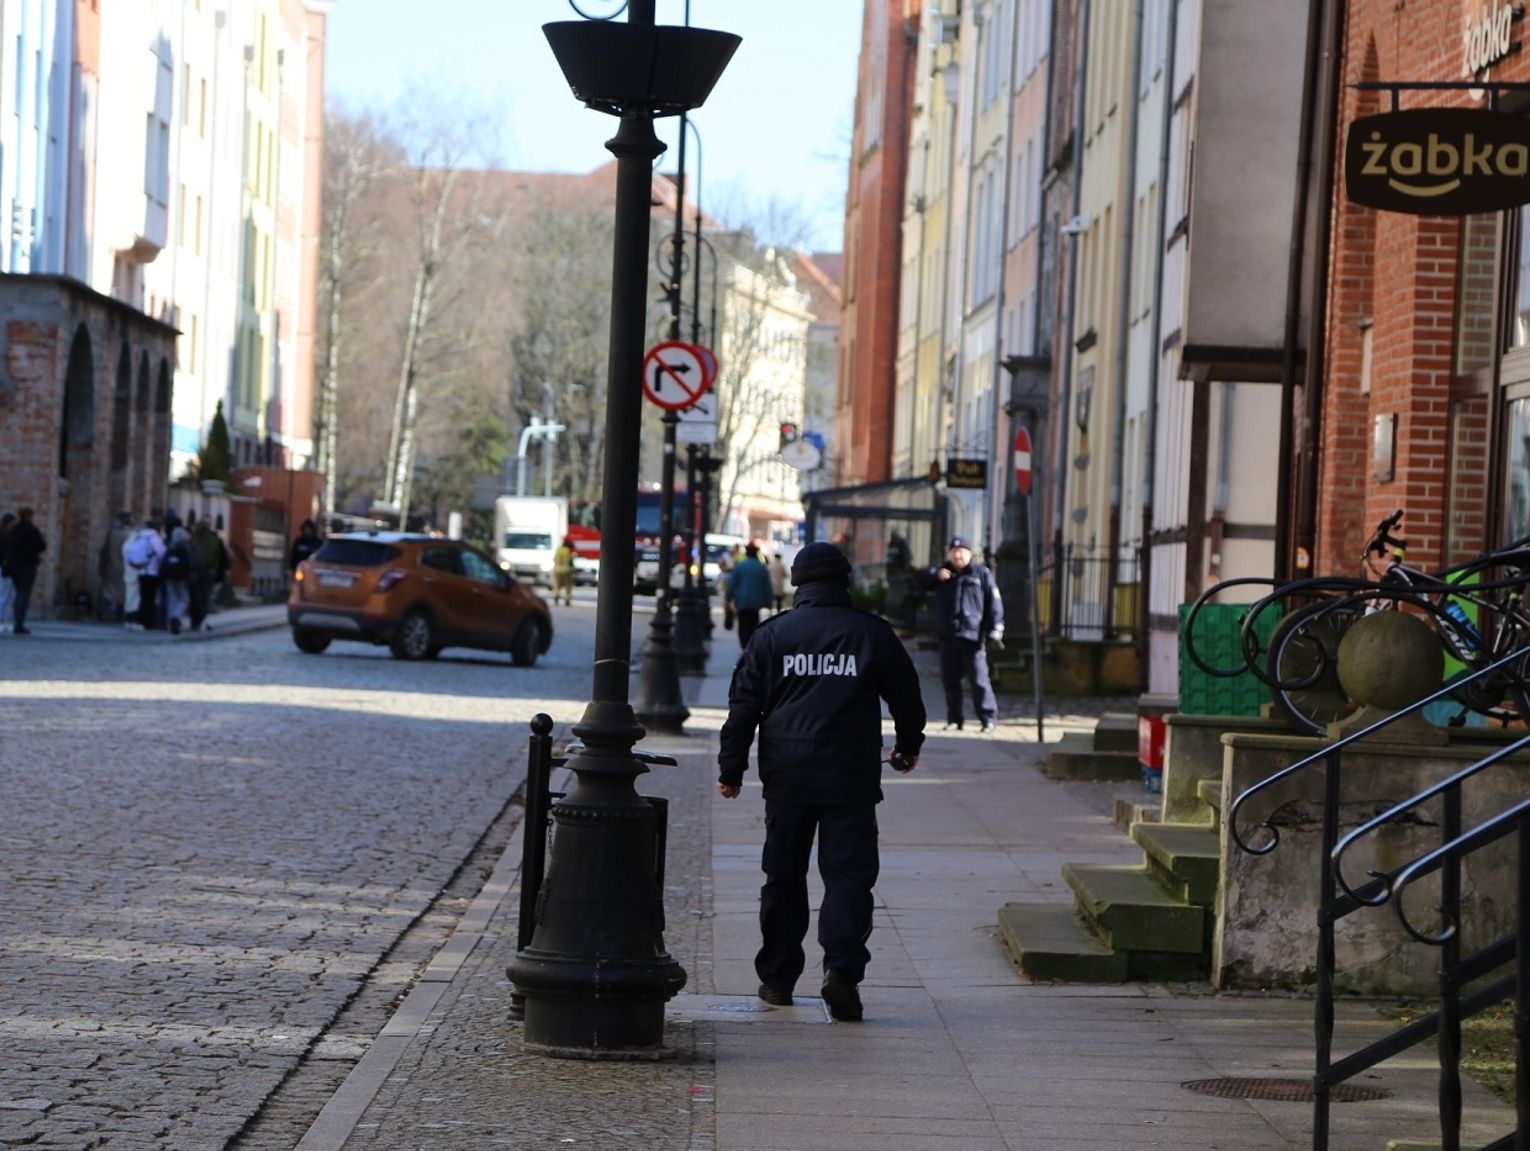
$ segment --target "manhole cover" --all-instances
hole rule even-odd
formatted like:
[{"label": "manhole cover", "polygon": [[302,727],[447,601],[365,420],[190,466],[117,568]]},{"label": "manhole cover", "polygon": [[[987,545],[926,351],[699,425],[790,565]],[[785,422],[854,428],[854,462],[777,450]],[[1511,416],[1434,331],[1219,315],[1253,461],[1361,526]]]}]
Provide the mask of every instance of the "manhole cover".
[{"label": "manhole cover", "polygon": [[[1217,1078],[1184,1082],[1180,1086],[1195,1093],[1222,1098],[1269,1100],[1296,1102],[1311,1102],[1314,1098],[1313,1085],[1309,1079],[1254,1078]],[[1393,1093],[1387,1089],[1346,1084],[1337,1084],[1330,1089],[1330,1099],[1334,1102],[1357,1102],[1390,1098]]]}]

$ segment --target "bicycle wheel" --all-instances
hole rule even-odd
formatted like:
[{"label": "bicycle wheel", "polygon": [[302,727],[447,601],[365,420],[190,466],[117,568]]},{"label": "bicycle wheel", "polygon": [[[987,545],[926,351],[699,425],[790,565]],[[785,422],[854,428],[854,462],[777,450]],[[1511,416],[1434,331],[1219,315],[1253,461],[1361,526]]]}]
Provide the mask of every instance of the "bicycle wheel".
[{"label": "bicycle wheel", "polygon": [[1341,638],[1363,611],[1359,607],[1344,600],[1311,604],[1280,621],[1271,637],[1266,667],[1274,707],[1301,733],[1325,736],[1329,724],[1342,720],[1355,711],[1355,705],[1339,683],[1337,653]]}]

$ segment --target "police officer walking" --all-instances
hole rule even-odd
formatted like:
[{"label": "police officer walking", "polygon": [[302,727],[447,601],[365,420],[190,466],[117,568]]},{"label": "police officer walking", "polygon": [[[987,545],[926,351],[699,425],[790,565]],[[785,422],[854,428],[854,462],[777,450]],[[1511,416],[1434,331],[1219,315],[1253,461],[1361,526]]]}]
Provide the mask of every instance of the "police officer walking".
[{"label": "police officer walking", "polygon": [[897,732],[890,762],[900,773],[914,770],[923,740],[925,712],[914,664],[886,620],[853,608],[849,592],[850,562],[834,545],[813,542],[799,552],[793,563],[794,609],[763,621],[739,660],[730,686],[730,712],[720,737],[718,792],[729,800],[739,795],[756,729],[760,732],[758,763],[767,808],[760,915],[762,944],[755,961],[762,1001],[788,1006],[806,961],[803,944],[809,924],[807,873],[816,831],[820,872],[825,888],[817,933],[825,955],[822,995],[834,1020],[853,1022],[863,1018],[859,989],[870,956],[866,944],[872,929],[872,889],[879,871],[875,806],[881,799],[881,700],[887,701]]},{"label": "police officer walking", "polygon": [[932,570],[923,580],[924,586],[935,588],[934,611],[940,650],[940,665],[947,706],[946,730],[962,730],[963,724],[962,680],[971,682],[975,709],[984,734],[996,730],[997,705],[989,674],[984,641],[1002,641],[1004,629],[1003,602],[990,570],[981,563],[975,563],[969,542],[959,535],[950,540],[947,562]]}]

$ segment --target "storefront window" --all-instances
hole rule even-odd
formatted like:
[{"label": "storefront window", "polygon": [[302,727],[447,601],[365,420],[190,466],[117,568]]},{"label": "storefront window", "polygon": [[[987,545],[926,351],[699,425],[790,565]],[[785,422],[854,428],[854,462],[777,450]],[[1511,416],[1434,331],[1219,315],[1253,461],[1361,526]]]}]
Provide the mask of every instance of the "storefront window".
[{"label": "storefront window", "polygon": [[1530,346],[1530,225],[1530,207],[1520,209],[1520,222],[1517,267],[1518,267],[1515,314],[1511,334],[1511,347]]},{"label": "storefront window", "polygon": [[1460,281],[1457,296],[1455,374],[1461,375],[1490,367],[1494,358],[1493,333],[1496,300],[1496,273],[1498,262],[1498,242],[1499,214],[1468,216],[1462,222]]},{"label": "storefront window", "polygon": [[1507,406],[1507,421],[1505,519],[1503,534],[1504,542],[1515,541],[1530,534],[1530,398],[1512,400]]}]

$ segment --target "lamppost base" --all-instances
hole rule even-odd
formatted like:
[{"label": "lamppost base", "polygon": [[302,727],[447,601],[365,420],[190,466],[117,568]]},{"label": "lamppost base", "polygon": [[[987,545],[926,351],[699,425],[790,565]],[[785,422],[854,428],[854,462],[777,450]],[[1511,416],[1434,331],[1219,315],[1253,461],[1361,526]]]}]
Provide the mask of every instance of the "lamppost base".
[{"label": "lamppost base", "polygon": [[683,734],[683,725],[690,713],[682,698],[675,650],[672,639],[672,622],[667,600],[662,600],[652,620],[649,637],[641,652],[641,663],[637,695],[633,710],[638,720],[647,731],[665,734]]},{"label": "lamppost base", "polygon": [[708,653],[705,646],[702,622],[706,610],[698,590],[692,587],[682,591],[676,610],[674,628],[674,651],[679,671],[683,674],[701,674],[705,669]]},{"label": "lamppost base", "polygon": [[522,1048],[528,1052],[555,1058],[603,1061],[654,1061],[673,1058],[676,1052],[662,1043],[665,1003],[686,984],[685,970],[667,957],[654,963],[590,961],[542,954],[533,949],[519,954],[510,969],[518,990],[525,992]]},{"label": "lamppost base", "polygon": [[547,873],[538,894],[534,935],[508,966],[507,973],[524,1005],[524,1049],[562,1058],[599,1059],[663,1059],[664,1006],[686,983],[686,971],[665,951],[663,893],[667,806],[662,800],[638,795],[633,783],[652,764],[673,764],[675,760],[634,751],[628,741],[636,726],[614,706],[591,704],[574,732],[585,744],[567,760],[576,777],[570,790],[552,806],[552,849]]}]

